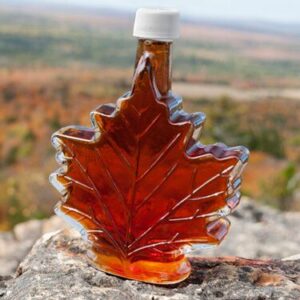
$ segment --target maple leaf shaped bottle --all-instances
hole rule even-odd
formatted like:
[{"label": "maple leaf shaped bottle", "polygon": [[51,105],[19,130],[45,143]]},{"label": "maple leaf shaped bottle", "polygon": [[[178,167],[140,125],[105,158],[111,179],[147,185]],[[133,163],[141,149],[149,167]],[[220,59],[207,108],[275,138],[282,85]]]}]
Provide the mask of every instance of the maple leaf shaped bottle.
[{"label": "maple leaf shaped bottle", "polygon": [[139,38],[135,70],[132,89],[113,104],[101,105],[91,113],[92,128],[72,126],[61,129],[53,135],[52,142],[57,151],[57,159],[61,166],[56,172],[50,175],[50,181],[61,194],[62,199],[55,208],[55,212],[64,218],[80,231],[89,244],[88,258],[96,268],[115,275],[136,280],[160,284],[171,284],[184,280],[191,273],[191,266],[185,255],[188,248],[193,251],[193,245],[202,246],[219,244],[228,232],[230,224],[226,217],[239,203],[240,193],[241,173],[248,159],[248,150],[243,147],[228,147],[223,144],[204,145],[199,142],[199,133],[205,118],[203,113],[189,114],[182,110],[182,100],[171,93],[171,54],[172,40],[178,36],[179,17],[176,10],[139,9],[136,16],[134,35]]}]

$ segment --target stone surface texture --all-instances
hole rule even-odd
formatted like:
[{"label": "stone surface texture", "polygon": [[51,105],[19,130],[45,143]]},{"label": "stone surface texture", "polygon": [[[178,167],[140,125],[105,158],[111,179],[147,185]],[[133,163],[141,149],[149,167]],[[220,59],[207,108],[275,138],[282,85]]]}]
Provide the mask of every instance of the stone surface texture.
[{"label": "stone surface texture", "polygon": [[45,233],[61,229],[66,227],[66,225],[59,217],[54,216],[49,219],[41,221],[37,220],[33,220],[23,223],[16,225],[12,232],[6,232],[0,233],[0,276],[7,276],[13,274],[16,270],[19,264],[29,252],[35,242]]},{"label": "stone surface texture", "polygon": [[118,278],[98,271],[88,264],[85,257],[86,245],[75,231],[65,230],[44,235],[34,246],[30,253],[19,266],[16,275],[12,278],[7,278],[0,283],[0,299],[11,300],[36,299],[102,299],[159,300],[170,299],[174,300],[203,299],[255,299],[259,300],[266,299],[300,299],[300,260],[251,260],[234,257],[212,258],[190,258],[193,265],[193,272],[187,280],[179,284],[170,286],[157,286]]},{"label": "stone surface texture", "polygon": [[[188,280],[173,286],[158,286],[121,279],[96,270],[87,263],[85,256],[86,244],[74,230],[66,229],[66,224],[57,217],[42,221],[30,221],[16,226],[12,232],[0,233],[0,300],[54,299],[147,299],[151,300],[170,299],[224,299],[229,300],[242,299],[300,299],[300,213],[280,213],[268,207],[259,206],[250,200],[243,199],[241,205],[231,217],[232,227],[228,236],[221,246],[207,250],[199,250],[198,255],[190,258],[193,265],[193,272]],[[253,259],[238,258],[234,256],[248,257]],[[223,256],[218,259],[214,256]]]}]

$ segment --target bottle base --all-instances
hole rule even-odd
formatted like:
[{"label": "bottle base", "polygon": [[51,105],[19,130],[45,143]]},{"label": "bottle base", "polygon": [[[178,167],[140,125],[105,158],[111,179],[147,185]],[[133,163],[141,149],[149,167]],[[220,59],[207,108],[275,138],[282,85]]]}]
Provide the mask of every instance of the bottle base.
[{"label": "bottle base", "polygon": [[106,273],[114,275],[119,277],[154,284],[165,285],[176,284],[186,279],[191,274],[191,266],[187,258],[183,256],[180,260],[169,262],[163,262],[140,260],[135,262],[131,262],[128,260],[121,260],[120,258],[97,253],[90,251],[87,254],[90,264],[97,269]]}]

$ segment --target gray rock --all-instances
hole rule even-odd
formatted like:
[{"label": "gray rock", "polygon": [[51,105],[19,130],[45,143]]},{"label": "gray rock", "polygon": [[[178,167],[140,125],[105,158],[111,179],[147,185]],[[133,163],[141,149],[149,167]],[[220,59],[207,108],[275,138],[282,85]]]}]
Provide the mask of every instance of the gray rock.
[{"label": "gray rock", "polygon": [[16,270],[19,264],[29,252],[33,244],[45,233],[55,230],[61,229],[66,227],[66,224],[58,217],[54,216],[47,220],[33,220],[23,223],[17,225],[12,232],[8,232],[0,233],[0,276],[7,276],[13,274]]},{"label": "gray rock", "polygon": [[76,299],[80,300],[99,299],[104,300],[108,299],[127,300],[162,300],[167,299],[178,300],[201,299],[237,299],[241,300],[245,299],[300,299],[300,260],[287,261],[275,260],[251,260],[234,257],[212,258],[191,258],[193,269],[191,276],[184,282],[170,286],[157,286],[118,278],[104,273],[95,269],[87,263],[85,256],[86,248],[85,242],[71,229],[44,235],[34,246],[28,256],[20,265],[14,278],[0,279],[0,299],[7,300],[46,299],[56,300],[63,299]]},{"label": "gray rock", "polygon": [[251,258],[269,258],[278,259],[299,254],[300,248],[300,213],[295,213],[289,212],[285,213],[279,212],[269,207],[259,205],[253,201],[244,197],[236,210],[229,218],[231,222],[231,228],[227,237],[218,247],[207,250],[200,251],[196,254],[204,256],[223,256],[230,255]]},{"label": "gray rock", "polygon": [[25,223],[23,223],[17,224],[14,228],[13,232],[16,239],[17,240],[21,242],[24,241],[33,240],[33,241],[38,239],[42,234],[42,222],[38,220],[31,220]]}]

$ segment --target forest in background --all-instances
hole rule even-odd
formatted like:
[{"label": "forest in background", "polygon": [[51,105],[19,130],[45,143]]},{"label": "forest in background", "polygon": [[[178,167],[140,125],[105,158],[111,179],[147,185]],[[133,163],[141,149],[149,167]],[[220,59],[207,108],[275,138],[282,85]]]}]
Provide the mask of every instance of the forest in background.
[{"label": "forest in background", "polygon": [[[50,140],[51,134],[61,127],[72,124],[90,125],[88,113],[101,103],[113,102],[129,88],[133,70],[136,42],[131,33],[133,16],[108,11],[71,8],[62,10],[59,6],[46,7],[37,5],[18,8],[0,4],[0,201],[0,230],[5,230],[22,221],[33,218],[42,218],[50,215],[60,195],[48,184],[48,175],[57,168]],[[251,158],[244,177],[243,193],[253,198],[283,210],[300,210],[299,182],[300,148],[300,31],[280,32],[275,29],[261,30],[242,26],[209,22],[187,22],[183,24],[181,39],[176,42],[174,52],[174,92],[184,96],[184,108],[188,111],[203,111],[208,117],[200,140],[204,143],[223,142],[229,145],[244,144],[251,150]]]}]

